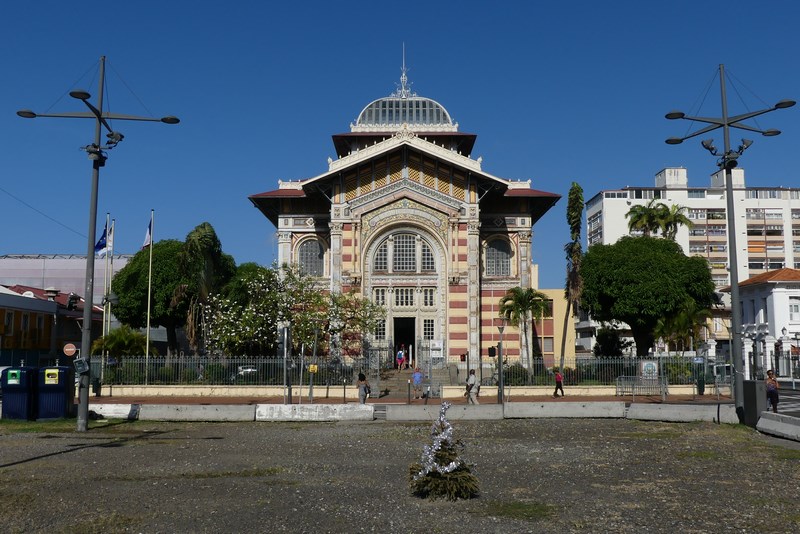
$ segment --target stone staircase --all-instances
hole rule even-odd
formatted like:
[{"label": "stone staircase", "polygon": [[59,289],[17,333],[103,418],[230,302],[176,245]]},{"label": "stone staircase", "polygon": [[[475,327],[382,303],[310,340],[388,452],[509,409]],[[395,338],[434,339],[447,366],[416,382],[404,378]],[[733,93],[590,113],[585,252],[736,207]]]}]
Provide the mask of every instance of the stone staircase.
[{"label": "stone staircase", "polygon": [[[412,379],[412,370],[407,370],[399,371],[395,369],[381,371],[380,381],[375,378],[370,378],[370,382],[372,387],[372,397],[406,400],[408,397],[409,387],[409,383]],[[430,380],[432,388],[432,396],[439,396],[439,386],[444,385],[451,385],[450,371],[445,367],[444,369],[434,369]],[[427,392],[427,379],[424,383],[425,389]],[[413,399],[413,386],[412,384],[411,394]]]}]

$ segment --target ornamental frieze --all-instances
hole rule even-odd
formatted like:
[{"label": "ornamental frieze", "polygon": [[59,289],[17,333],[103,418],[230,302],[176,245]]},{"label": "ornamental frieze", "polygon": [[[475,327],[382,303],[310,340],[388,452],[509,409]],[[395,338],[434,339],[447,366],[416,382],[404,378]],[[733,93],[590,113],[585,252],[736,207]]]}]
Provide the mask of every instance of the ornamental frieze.
[{"label": "ornamental frieze", "polygon": [[403,199],[371,212],[362,219],[361,243],[366,243],[374,232],[385,226],[400,222],[421,224],[438,235],[442,242],[447,242],[448,226],[448,217],[444,214],[429,207],[409,199]]}]

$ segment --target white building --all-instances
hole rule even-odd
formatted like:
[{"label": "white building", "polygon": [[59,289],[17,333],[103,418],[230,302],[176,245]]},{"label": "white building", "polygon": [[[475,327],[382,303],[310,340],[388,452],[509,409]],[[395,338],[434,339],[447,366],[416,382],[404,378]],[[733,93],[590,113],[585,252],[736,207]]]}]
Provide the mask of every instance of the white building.
[{"label": "white building", "polygon": [[740,282],[740,300],[742,304],[742,320],[744,336],[745,376],[751,378],[753,357],[758,361],[759,375],[767,369],[775,369],[781,377],[791,375],[791,360],[785,357],[787,353],[798,354],[800,347],[800,270],[785,268],[773,271],[765,272]]},{"label": "white building", "polygon": [[[708,260],[715,285],[720,288],[730,285],[728,266],[728,225],[727,221],[724,171],[712,175],[710,184],[705,187],[689,187],[686,168],[667,168],[656,174],[654,187],[627,186],[621,189],[601,191],[586,202],[587,245],[615,243],[621,237],[629,234],[627,213],[634,205],[644,205],[656,198],[669,207],[675,205],[687,207],[686,215],[693,223],[692,228],[680,227],[675,239],[687,254],[703,256]],[[768,187],[749,188],[745,186],[744,169],[732,169],[733,191],[736,214],[735,227],[739,279],[744,280],[765,272],[789,267],[800,268],[800,188]],[[590,350],[594,342],[592,324],[585,320],[578,324],[577,343]],[[712,337],[727,342],[728,337],[727,326],[721,318],[717,318],[712,328]]]}]

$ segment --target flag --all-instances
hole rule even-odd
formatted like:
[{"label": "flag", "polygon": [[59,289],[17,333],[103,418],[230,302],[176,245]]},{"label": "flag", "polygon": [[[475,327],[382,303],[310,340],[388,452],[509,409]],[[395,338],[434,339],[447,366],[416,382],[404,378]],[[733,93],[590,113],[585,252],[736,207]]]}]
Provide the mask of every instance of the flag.
[{"label": "flag", "polygon": [[112,219],[107,236],[106,245],[107,250],[109,254],[113,255],[114,242],[115,220]]},{"label": "flag", "polygon": [[151,219],[147,229],[143,245],[142,244],[142,249],[143,249],[151,245],[152,239],[152,217],[151,215]]},{"label": "flag", "polygon": [[100,238],[97,242],[94,248],[95,254],[100,256],[104,256],[108,252],[107,239],[107,233],[108,229],[107,224]]}]

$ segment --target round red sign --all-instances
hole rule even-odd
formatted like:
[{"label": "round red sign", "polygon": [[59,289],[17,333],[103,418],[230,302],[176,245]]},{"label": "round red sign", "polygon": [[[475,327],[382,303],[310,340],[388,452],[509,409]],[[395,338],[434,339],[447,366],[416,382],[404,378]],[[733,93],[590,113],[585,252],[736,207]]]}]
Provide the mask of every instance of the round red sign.
[{"label": "round red sign", "polygon": [[63,351],[66,356],[73,356],[76,354],[77,350],[76,346],[71,343],[69,343],[65,345],[64,344]]}]

